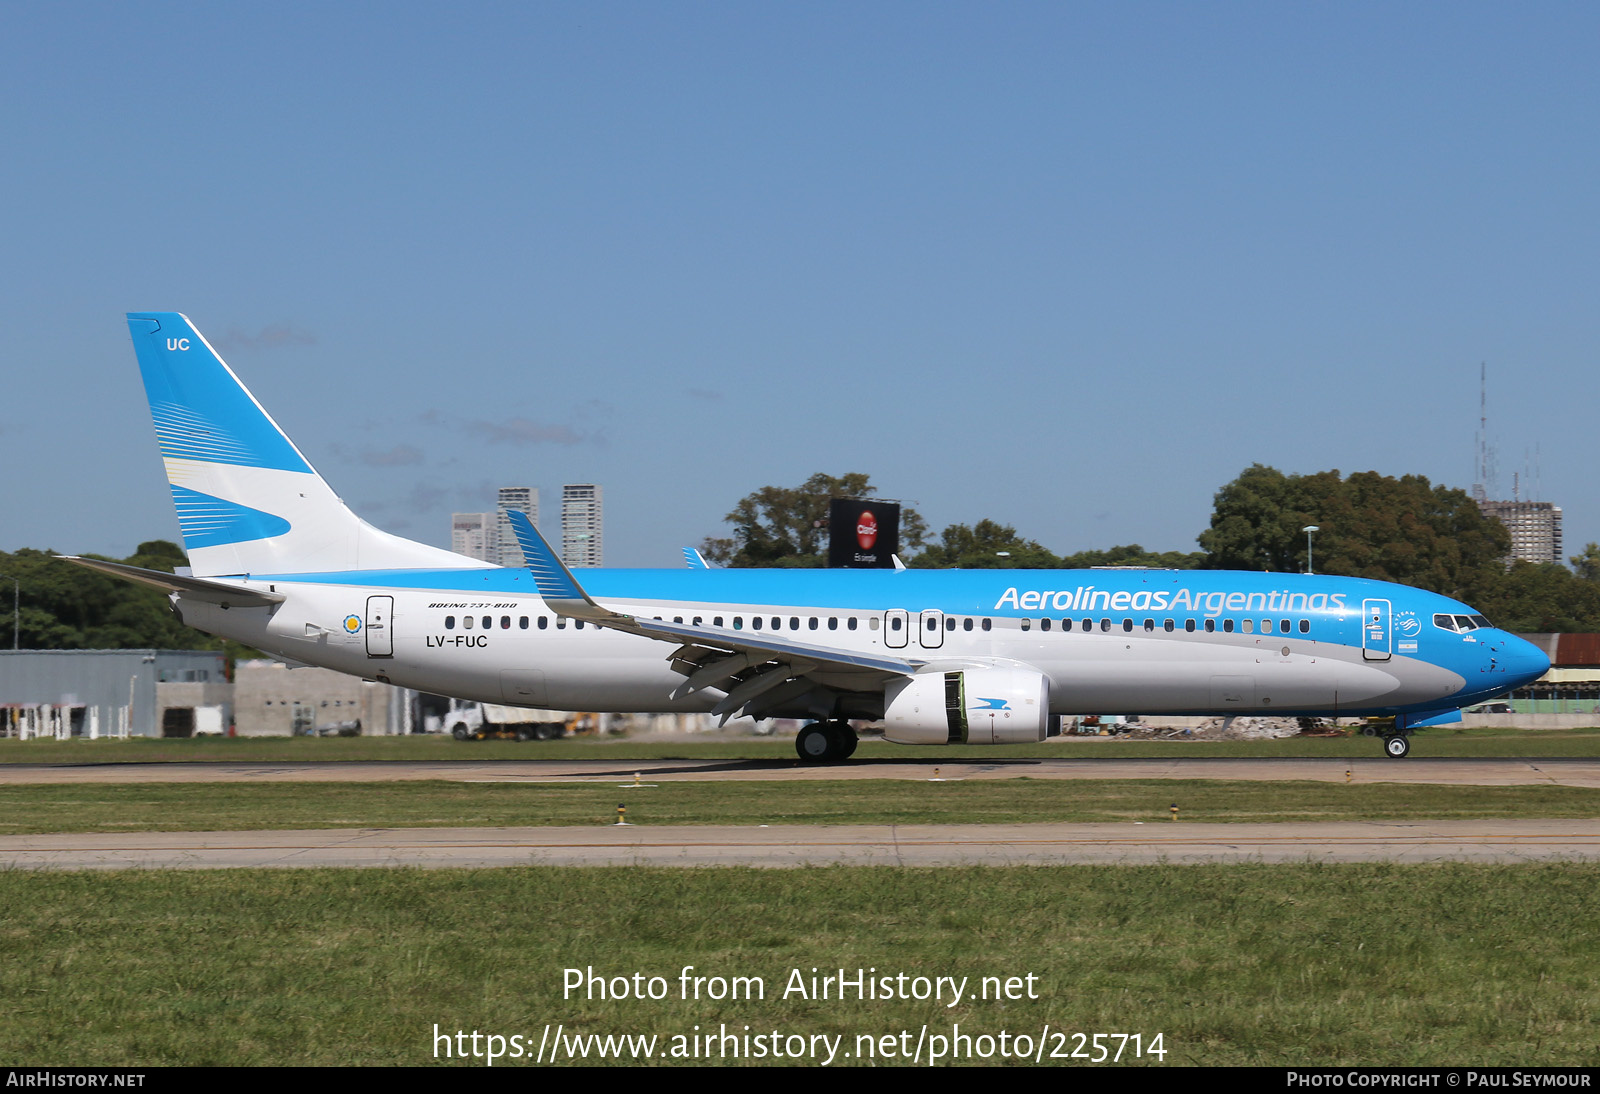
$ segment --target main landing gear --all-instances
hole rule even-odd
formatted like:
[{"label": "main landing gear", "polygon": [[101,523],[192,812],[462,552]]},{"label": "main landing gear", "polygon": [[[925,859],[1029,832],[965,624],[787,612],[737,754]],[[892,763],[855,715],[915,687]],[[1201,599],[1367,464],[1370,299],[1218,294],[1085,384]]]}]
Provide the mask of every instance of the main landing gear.
[{"label": "main landing gear", "polygon": [[845,721],[812,722],[801,729],[796,739],[796,750],[802,762],[815,764],[835,762],[849,758],[856,750],[858,739],[852,727]]}]

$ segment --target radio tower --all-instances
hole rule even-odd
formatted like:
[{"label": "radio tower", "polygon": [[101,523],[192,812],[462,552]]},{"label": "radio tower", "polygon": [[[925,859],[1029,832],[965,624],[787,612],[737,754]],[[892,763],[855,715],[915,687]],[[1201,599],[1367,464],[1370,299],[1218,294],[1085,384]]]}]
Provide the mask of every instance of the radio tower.
[{"label": "radio tower", "polygon": [[1488,500],[1488,489],[1493,478],[1493,455],[1487,440],[1486,389],[1486,362],[1480,364],[1480,427],[1477,438],[1476,466],[1472,493],[1475,500],[1481,503]]}]

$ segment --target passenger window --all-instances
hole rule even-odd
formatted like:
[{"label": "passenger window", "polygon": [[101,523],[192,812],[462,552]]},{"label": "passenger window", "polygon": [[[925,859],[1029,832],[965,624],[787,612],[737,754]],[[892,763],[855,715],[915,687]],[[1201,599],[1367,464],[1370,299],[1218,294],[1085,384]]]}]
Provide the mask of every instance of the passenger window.
[{"label": "passenger window", "polygon": [[992,627],[991,619],[985,617],[981,622],[981,628],[985,631],[990,631]]},{"label": "passenger window", "polygon": [[692,620],[692,625],[697,627],[702,625],[702,617],[695,616]]},{"label": "passenger window", "polygon": [[828,622],[828,630],[838,630],[838,621],[837,617],[829,617]]},{"label": "passenger window", "polygon": [[541,616],[538,620],[538,626],[540,630],[548,629],[549,617],[545,616]]},{"label": "passenger window", "polygon": [[810,617],[808,623],[809,630],[817,630],[819,627],[819,621],[817,617]]},{"label": "passenger window", "polygon": [[1301,619],[1299,622],[1299,630],[1301,634],[1309,633],[1310,625],[1308,619]]},{"label": "passenger window", "polygon": [[683,624],[683,617],[674,617],[672,621],[676,624]]},{"label": "passenger window", "polygon": [[1093,625],[1093,621],[1089,618],[1084,618],[1081,622],[1081,628],[1083,632],[1091,632]]},{"label": "passenger window", "polygon": [[1122,628],[1125,633],[1130,633],[1133,629],[1133,621],[1126,617],[1122,622]]},{"label": "passenger window", "polygon": [[868,620],[869,630],[875,631],[879,629],[880,621],[875,615]]},{"label": "passenger window", "polygon": [[567,621],[566,617],[558,617],[556,619],[556,625],[557,629],[565,629],[567,625]]},{"label": "passenger window", "polygon": [[935,632],[939,628],[938,619],[930,617],[926,622],[926,630],[930,632]]},{"label": "passenger window", "polygon": [[901,630],[901,619],[897,616],[890,619],[890,630],[897,632]]},{"label": "passenger window", "polygon": [[1108,618],[1102,618],[1100,622],[1102,632],[1109,632],[1112,628],[1112,621]]},{"label": "passenger window", "polygon": [[1223,620],[1223,631],[1226,633],[1232,633],[1234,630],[1234,622],[1231,618]]},{"label": "passenger window", "polygon": [[1195,620],[1192,618],[1187,618],[1185,621],[1185,630],[1187,633],[1191,633],[1195,632],[1196,628]]},{"label": "passenger window", "polygon": [[780,617],[772,617],[771,622],[771,628],[774,630],[780,630],[782,626],[782,622]]},{"label": "passenger window", "polygon": [[1272,633],[1273,629],[1273,625],[1271,619],[1263,619],[1261,622],[1261,633]]},{"label": "passenger window", "polygon": [[733,627],[736,631],[742,629],[743,625],[742,617],[736,616],[733,619]]},{"label": "passenger window", "polygon": [[529,617],[525,616],[519,616],[519,628],[524,630],[529,629]]},{"label": "passenger window", "polygon": [[455,618],[453,615],[445,616],[445,630],[453,630],[455,627]]},{"label": "passenger window", "polygon": [[1244,633],[1253,633],[1254,620],[1248,618],[1243,620],[1242,621],[1242,629]]},{"label": "passenger window", "polygon": [[1154,620],[1150,618],[1145,618],[1143,625],[1143,629],[1148,633],[1154,632],[1155,627]]},{"label": "passenger window", "polygon": [[1214,633],[1216,628],[1216,622],[1214,618],[1207,618],[1204,623],[1204,629],[1206,633]]},{"label": "passenger window", "polygon": [[585,621],[581,619],[575,621],[575,627],[579,630],[584,629],[585,625]]},{"label": "passenger window", "polygon": [[474,624],[473,621],[473,617],[469,616],[463,616],[463,628],[469,630],[473,629]]},{"label": "passenger window", "polygon": [[854,631],[857,629],[857,619],[854,617],[847,617],[847,630]]},{"label": "passenger window", "polygon": [[969,617],[963,620],[963,630],[970,632],[973,628],[973,619]]},{"label": "passenger window", "polygon": [[723,627],[723,617],[717,616],[713,618],[713,626],[719,627]]},{"label": "passenger window", "polygon": [[798,617],[791,617],[790,622],[790,630],[796,630],[800,629],[800,622]]},{"label": "passenger window", "polygon": [[1030,628],[1031,624],[1031,620],[1025,618],[1020,621],[1022,631],[1027,632]]},{"label": "passenger window", "polygon": [[509,616],[501,616],[501,629],[510,629],[511,621]]},{"label": "passenger window", "polygon": [[492,617],[486,615],[482,617],[482,623],[483,629],[492,629]]},{"label": "passenger window", "polygon": [[758,630],[762,629],[763,622],[761,617],[752,617],[752,628]]},{"label": "passenger window", "polygon": [[1041,631],[1048,632],[1051,628],[1051,620],[1048,618],[1042,618],[1040,624]]},{"label": "passenger window", "polygon": [[957,620],[953,617],[946,617],[945,622],[946,631],[955,631],[957,624]]},{"label": "passenger window", "polygon": [[1166,619],[1164,622],[1164,630],[1169,633],[1174,631],[1175,627],[1175,622],[1171,619]]}]

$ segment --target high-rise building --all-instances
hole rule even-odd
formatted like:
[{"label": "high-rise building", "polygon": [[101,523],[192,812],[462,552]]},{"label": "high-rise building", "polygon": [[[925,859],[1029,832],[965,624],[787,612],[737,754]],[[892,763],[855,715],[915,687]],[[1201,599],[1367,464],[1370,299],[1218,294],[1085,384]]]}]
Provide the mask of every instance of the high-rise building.
[{"label": "high-rise building", "polygon": [[498,564],[510,568],[523,568],[526,564],[524,554],[507,517],[507,511],[515,509],[524,513],[537,528],[539,521],[537,488],[523,487],[501,487],[498,492],[497,532]]},{"label": "high-rise building", "polygon": [[456,553],[493,564],[499,564],[498,539],[495,532],[496,513],[454,513],[452,517],[451,550]]},{"label": "high-rise building", "polygon": [[598,567],[603,565],[603,532],[602,487],[594,484],[570,484],[563,487],[562,512],[562,559],[570,567]]},{"label": "high-rise building", "polygon": [[1499,520],[1509,531],[1512,541],[1512,549],[1507,561],[1524,560],[1537,563],[1551,562],[1564,563],[1562,535],[1562,509],[1548,502],[1514,501],[1499,501],[1480,499],[1478,503],[1483,513]]}]

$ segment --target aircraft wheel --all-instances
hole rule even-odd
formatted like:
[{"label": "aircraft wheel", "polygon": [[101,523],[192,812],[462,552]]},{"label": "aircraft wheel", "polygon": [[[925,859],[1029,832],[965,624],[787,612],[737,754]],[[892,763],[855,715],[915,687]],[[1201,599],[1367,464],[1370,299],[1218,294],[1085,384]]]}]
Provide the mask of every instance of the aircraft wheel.
[{"label": "aircraft wheel", "polygon": [[1386,755],[1392,758],[1405,758],[1409,752],[1409,739],[1401,734],[1385,738],[1384,747]]},{"label": "aircraft wheel", "polygon": [[854,731],[847,722],[841,721],[829,722],[835,745],[835,751],[838,759],[848,759],[855,751],[858,744],[858,739]]},{"label": "aircraft wheel", "polygon": [[838,754],[834,736],[830,731],[827,723],[810,723],[801,729],[796,738],[796,749],[801,762],[812,763],[821,763],[828,762],[836,758]]}]

